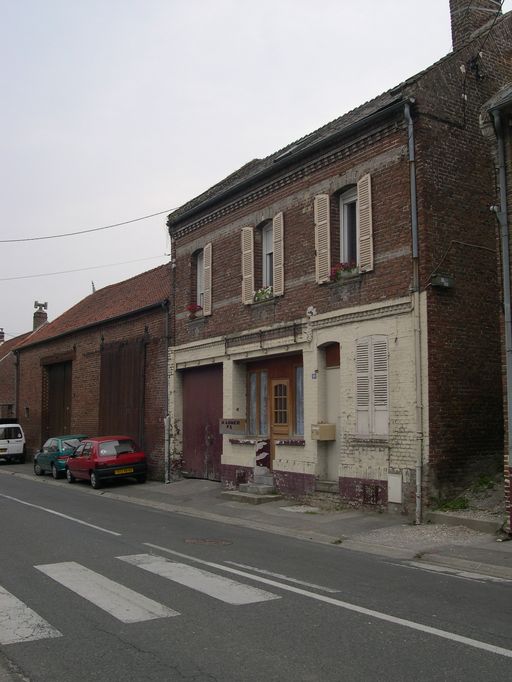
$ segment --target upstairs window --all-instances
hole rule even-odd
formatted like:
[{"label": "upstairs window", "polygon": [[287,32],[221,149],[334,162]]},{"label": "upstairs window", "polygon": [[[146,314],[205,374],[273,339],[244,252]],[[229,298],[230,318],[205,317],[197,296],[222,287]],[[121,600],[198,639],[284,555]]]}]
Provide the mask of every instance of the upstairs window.
[{"label": "upstairs window", "polygon": [[261,290],[272,287],[270,297],[284,295],[284,218],[283,213],[278,213],[271,221],[267,221],[256,228],[249,226],[243,227],[241,232],[242,262],[242,300],[244,304],[250,304],[257,300],[266,300],[266,298],[255,298],[256,292],[266,293]]},{"label": "upstairs window", "polygon": [[197,252],[195,260],[196,280],[196,298],[195,303],[203,308],[204,304],[204,253],[201,249],[201,251]]},{"label": "upstairs window", "polygon": [[[361,272],[367,272],[373,270],[373,237],[371,183],[371,175],[365,175],[357,182],[357,186],[342,193],[338,200],[338,204],[332,206],[334,232],[331,236],[331,197],[327,194],[316,195],[314,199],[315,243],[315,259],[316,279],[318,283],[328,282],[334,262],[356,263]],[[338,212],[340,229],[338,241],[336,233],[336,223],[334,219]]]},{"label": "upstairs window", "polygon": [[212,308],[212,246],[210,242],[202,249],[194,253],[192,260],[192,290],[191,303],[195,303],[200,306],[204,315],[210,315]]},{"label": "upstairs window", "polygon": [[340,229],[341,262],[354,263],[358,264],[359,260],[358,238],[357,203],[357,190],[354,188],[341,194],[339,199]]},{"label": "upstairs window", "polygon": [[273,273],[274,262],[273,231],[273,226],[271,222],[267,222],[262,229],[262,288],[272,287],[274,282]]}]

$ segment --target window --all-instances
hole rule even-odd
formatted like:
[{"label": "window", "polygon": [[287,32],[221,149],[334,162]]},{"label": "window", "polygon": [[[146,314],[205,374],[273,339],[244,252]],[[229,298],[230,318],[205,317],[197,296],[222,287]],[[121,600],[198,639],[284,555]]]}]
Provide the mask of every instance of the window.
[{"label": "window", "polygon": [[212,307],[212,246],[210,242],[203,249],[198,251],[193,255],[192,264],[192,298],[191,303],[195,303],[201,307],[203,316],[211,315]]},{"label": "window", "polygon": [[[338,247],[336,234],[331,235],[331,198],[329,194],[318,194],[314,198],[315,246],[315,258],[316,280],[318,284],[330,281],[331,268],[339,257],[340,262],[354,262],[358,265],[361,272],[367,272],[373,270],[373,232],[371,186],[371,175],[365,175],[357,182],[357,186],[342,193],[339,198],[340,243]],[[332,206],[333,225],[335,225],[334,217],[337,212],[337,206]]]},{"label": "window", "polygon": [[272,223],[267,223],[262,230],[262,288],[273,286],[273,261],[274,257],[273,248],[273,227]]},{"label": "window", "polygon": [[304,396],[303,373],[303,366],[299,366],[295,368],[295,435],[304,435]]},{"label": "window", "polygon": [[[272,287],[271,295],[280,296],[284,294],[284,218],[283,213],[279,213],[270,221],[266,221],[255,228],[249,226],[243,227],[241,232],[242,262],[242,302],[247,305],[255,301],[255,292]],[[264,298],[258,298],[256,300],[267,300]]]},{"label": "window", "polygon": [[196,269],[196,298],[195,302],[203,309],[204,303],[204,253],[201,249],[196,255],[196,261],[195,265]]},{"label": "window", "polygon": [[386,336],[379,335],[361,338],[356,341],[356,397],[357,433],[363,435],[371,435],[380,436],[387,435],[389,430],[388,363],[388,340]]},{"label": "window", "polygon": [[357,203],[357,192],[355,188],[340,195],[340,204],[339,208],[340,220],[340,238],[341,254],[340,261],[350,263],[359,263],[358,244]]},{"label": "window", "polygon": [[252,435],[268,436],[268,375],[267,371],[255,371],[249,373],[248,407],[249,423],[249,433]]}]

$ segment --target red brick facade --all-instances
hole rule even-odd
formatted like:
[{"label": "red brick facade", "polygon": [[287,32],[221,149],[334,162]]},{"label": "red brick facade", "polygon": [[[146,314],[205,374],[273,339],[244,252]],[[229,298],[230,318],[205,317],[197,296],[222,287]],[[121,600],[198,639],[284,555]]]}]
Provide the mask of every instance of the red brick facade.
[{"label": "red brick facade", "polygon": [[[319,353],[324,343],[341,343],[342,375],[341,463],[339,481],[343,496],[358,500],[370,484],[380,491],[380,501],[387,502],[387,474],[399,471],[403,478],[403,511],[414,508],[415,450],[422,448],[423,497],[445,495],[462,485],[473,474],[496,470],[503,444],[502,397],[498,389],[500,373],[499,310],[494,217],[489,210],[494,198],[494,173],[488,150],[478,128],[481,105],[504,83],[511,69],[512,19],[510,13],[494,21],[483,54],[479,55],[480,36],[414,78],[266,159],[255,160],[168,217],[175,256],[175,372],[195,364],[224,361],[224,400],[236,411],[245,412],[240,369],[248,359],[261,362],[272,353]],[[374,266],[342,285],[315,281],[315,232],[314,197],[322,193],[328,195],[331,226],[331,264],[340,259],[338,194],[355,185],[364,176],[370,176]],[[392,398],[389,439],[362,441],[353,437],[354,411],[342,412],[353,398],[350,357],[354,345],[343,341],[345,332],[353,339],[382,332],[384,316],[390,355],[390,382]],[[241,234],[245,226],[257,227],[282,212],[284,222],[284,293],[265,303],[244,305],[242,298]],[[322,448],[309,440],[307,423],[305,454],[294,461],[282,449],[273,476],[281,489],[314,490]],[[190,321],[186,308],[195,298],[192,274],[196,252],[212,244],[211,290],[212,310],[199,320]],[[412,110],[419,247],[418,259],[413,251],[410,129],[405,110]],[[421,386],[413,407],[422,414],[423,425],[412,426],[414,417],[404,388],[401,405],[400,384],[414,385],[414,351],[421,366]],[[234,484],[233,472],[246,466],[248,458],[225,443],[223,470],[228,485]],[[317,366],[304,368],[307,411],[317,419],[315,401]],[[401,320],[414,308],[421,319],[421,331],[415,332],[414,311],[409,325],[392,335],[392,309]],[[453,286],[440,288],[435,280],[435,274],[448,275]],[[418,272],[417,298],[410,294]],[[423,345],[413,351],[415,333]],[[357,474],[372,466],[366,477]],[[256,261],[261,257],[256,243]]]}]

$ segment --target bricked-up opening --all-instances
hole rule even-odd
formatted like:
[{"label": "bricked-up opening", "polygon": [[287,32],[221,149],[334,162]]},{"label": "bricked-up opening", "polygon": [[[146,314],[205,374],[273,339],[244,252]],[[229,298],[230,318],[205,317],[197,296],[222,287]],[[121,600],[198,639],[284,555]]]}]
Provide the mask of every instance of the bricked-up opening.
[{"label": "bricked-up opening", "polygon": [[453,50],[457,50],[470,40],[477,31],[488,24],[490,26],[496,16],[501,14],[501,3],[497,0],[450,0],[450,8],[452,39]]}]

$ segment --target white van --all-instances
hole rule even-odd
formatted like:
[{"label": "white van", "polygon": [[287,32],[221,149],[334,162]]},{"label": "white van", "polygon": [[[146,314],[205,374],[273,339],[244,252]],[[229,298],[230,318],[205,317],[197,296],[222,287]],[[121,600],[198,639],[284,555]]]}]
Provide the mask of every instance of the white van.
[{"label": "white van", "polygon": [[16,423],[0,423],[0,458],[9,461],[16,461],[22,464],[25,460],[26,452],[25,436],[22,427]]}]

